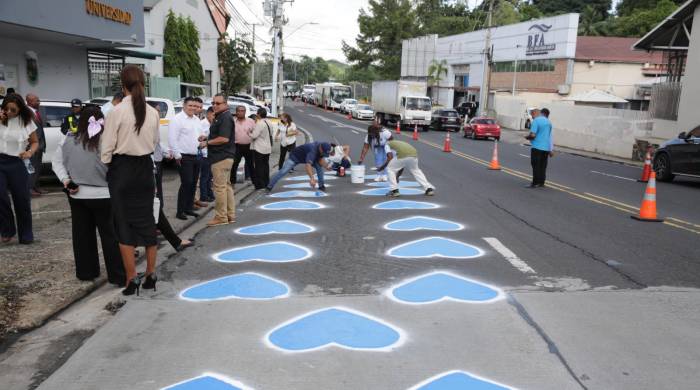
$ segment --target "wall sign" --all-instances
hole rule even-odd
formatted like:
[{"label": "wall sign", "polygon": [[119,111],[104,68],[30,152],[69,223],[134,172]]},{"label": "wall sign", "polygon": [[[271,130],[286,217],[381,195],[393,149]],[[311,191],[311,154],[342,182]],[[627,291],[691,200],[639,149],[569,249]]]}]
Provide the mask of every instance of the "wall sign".
[{"label": "wall sign", "polygon": [[85,3],[86,12],[90,15],[97,16],[109,20],[127,25],[131,25],[132,21],[132,15],[130,12],[93,0],[86,0]]},{"label": "wall sign", "polygon": [[526,50],[526,56],[541,55],[547,54],[551,51],[556,50],[556,44],[547,44],[545,40],[545,35],[552,27],[552,25],[548,25],[544,24],[533,24],[528,30],[529,32]]}]

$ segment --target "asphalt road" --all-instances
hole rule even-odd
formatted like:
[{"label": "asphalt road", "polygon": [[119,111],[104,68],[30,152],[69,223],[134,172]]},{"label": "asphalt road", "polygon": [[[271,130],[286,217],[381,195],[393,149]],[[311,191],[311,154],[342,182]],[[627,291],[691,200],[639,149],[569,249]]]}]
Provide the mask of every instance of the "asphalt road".
[{"label": "asphalt road", "polygon": [[[565,155],[556,156],[550,169],[551,187],[537,190],[525,189],[528,171],[527,148],[516,145],[501,144],[502,172],[488,171],[483,163],[490,158],[492,143],[455,139],[451,155],[440,150],[443,133],[422,133],[417,147],[422,169],[437,190],[433,198],[405,193],[400,200],[434,203],[438,208],[418,210],[381,210],[372,207],[389,199],[358,193],[373,188],[368,184],[351,184],[349,177],[330,180],[326,197],[280,199],[257,193],[240,205],[236,225],[206,229],[197,236],[197,245],[171,258],[159,268],[158,290],[129,300],[113,320],[94,334],[40,389],[154,389],[181,383],[172,388],[211,388],[202,385],[224,379],[237,388],[274,389],[406,389],[430,384],[439,389],[513,388],[522,389],[695,389],[700,353],[700,336],[696,328],[700,318],[699,283],[698,210],[685,206],[697,199],[695,183],[659,186],[660,199],[675,198],[659,207],[662,213],[682,221],[669,224],[635,222],[629,217],[644,188],[641,184],[589,171],[634,179],[639,172],[637,168]],[[286,107],[297,123],[317,140],[331,140],[350,145],[356,161],[367,124],[298,103]],[[262,207],[284,200],[317,202],[323,209],[270,211]],[[302,181],[282,180],[272,195],[284,192]],[[418,222],[400,220],[422,215]],[[291,228],[299,234],[278,234]],[[445,231],[420,230],[419,225]]]}]

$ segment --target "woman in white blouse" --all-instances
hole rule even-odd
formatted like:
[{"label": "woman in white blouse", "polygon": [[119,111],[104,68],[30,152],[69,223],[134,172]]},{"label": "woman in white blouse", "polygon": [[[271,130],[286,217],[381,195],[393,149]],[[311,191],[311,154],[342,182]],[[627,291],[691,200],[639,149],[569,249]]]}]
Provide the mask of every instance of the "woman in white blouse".
[{"label": "woman in white blouse", "polygon": [[296,137],[298,134],[297,128],[290,115],[286,113],[282,113],[280,116],[280,121],[275,137],[276,140],[280,141],[280,152],[278,166],[281,169],[286,159],[287,153],[292,151],[296,146]]},{"label": "woman in white blouse", "polygon": [[[0,241],[7,244],[18,233],[20,244],[31,244],[34,240],[32,228],[31,199],[28,181],[29,173],[24,160],[28,161],[39,147],[39,141],[35,131],[34,114],[19,94],[9,94],[2,102],[0,114]],[[13,213],[8,192],[10,192],[15,209]]]}]

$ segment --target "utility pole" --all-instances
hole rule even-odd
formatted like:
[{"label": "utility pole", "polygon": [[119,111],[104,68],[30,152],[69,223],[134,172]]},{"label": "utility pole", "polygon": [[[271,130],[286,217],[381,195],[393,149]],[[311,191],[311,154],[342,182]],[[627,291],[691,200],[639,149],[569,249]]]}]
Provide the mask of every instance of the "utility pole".
[{"label": "utility pole", "polygon": [[264,5],[265,16],[272,17],[273,21],[274,48],[273,63],[272,87],[271,112],[272,116],[278,116],[278,103],[283,108],[283,97],[281,103],[278,101],[280,97],[280,87],[282,84],[280,81],[283,77],[282,73],[281,58],[283,58],[282,51],[282,28],[285,23],[283,12],[283,4],[286,2],[293,2],[293,0],[265,0]]},{"label": "utility pole", "polygon": [[278,73],[279,77],[278,84],[279,91],[278,92],[278,100],[279,98],[278,107],[278,111],[281,112],[284,110],[285,97],[284,78],[284,65],[283,42],[283,31],[282,26],[280,26],[279,33],[280,56],[279,63],[279,69]]},{"label": "utility pole", "polygon": [[[251,67],[251,79],[250,94],[255,97],[254,87],[255,79],[255,66],[257,62],[257,56],[254,56],[254,61]],[[252,25],[251,23],[252,29],[252,49],[254,54],[255,52],[255,47],[256,35],[255,30],[257,25],[262,25],[258,23],[253,23]]]},{"label": "utility pole", "polygon": [[482,62],[483,68],[482,81],[480,95],[480,110],[482,115],[486,115],[488,112],[488,102],[490,83],[491,50],[492,50],[491,38],[492,16],[493,12],[494,0],[490,0],[489,4],[488,19],[488,26],[486,36]]}]

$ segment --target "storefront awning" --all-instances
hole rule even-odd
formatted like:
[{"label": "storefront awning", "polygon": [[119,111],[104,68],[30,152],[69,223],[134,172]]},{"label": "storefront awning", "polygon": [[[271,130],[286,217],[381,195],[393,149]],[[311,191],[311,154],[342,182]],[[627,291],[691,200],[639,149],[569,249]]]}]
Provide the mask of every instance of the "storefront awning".
[{"label": "storefront awning", "polygon": [[162,53],[150,52],[120,48],[116,48],[112,49],[102,49],[92,50],[93,52],[111,55],[114,55],[126,57],[140,58],[145,59],[154,60],[158,57],[162,57],[164,55]]}]

